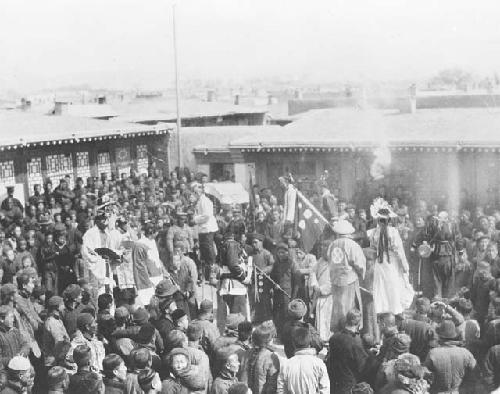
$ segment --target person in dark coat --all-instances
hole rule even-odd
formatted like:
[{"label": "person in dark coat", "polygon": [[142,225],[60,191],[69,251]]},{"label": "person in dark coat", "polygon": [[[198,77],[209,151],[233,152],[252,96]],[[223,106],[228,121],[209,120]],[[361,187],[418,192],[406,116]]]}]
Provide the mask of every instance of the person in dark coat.
[{"label": "person in dark coat", "polygon": [[304,317],[307,311],[307,305],[300,299],[293,299],[288,305],[288,317],[286,321],[283,325],[282,338],[282,342],[284,346],[284,352],[288,359],[295,355],[295,348],[292,339],[294,330],[300,327],[309,329],[311,336],[311,348],[315,348],[318,353],[323,349],[323,343],[318,333],[314,327],[308,323],[304,322]]},{"label": "person in dark coat", "polygon": [[103,380],[105,387],[105,394],[125,394],[126,384],[127,369],[125,365],[124,361],[121,357],[116,354],[109,354],[104,358],[103,363],[103,373],[104,377]]},{"label": "person in dark coat", "polygon": [[75,259],[73,253],[71,253],[69,245],[67,243],[65,230],[60,230],[55,232],[54,237],[55,255],[55,263],[57,271],[57,294],[62,294],[65,289],[71,284],[76,283],[76,277],[74,269]]},{"label": "person in dark coat", "polygon": [[283,291],[274,288],[273,297],[273,313],[275,325],[277,329],[278,336],[281,340],[283,325],[287,315],[288,305],[290,301],[290,294],[292,294],[293,286],[292,261],[288,252],[288,245],[281,243],[277,246],[275,262],[270,277],[280,286]]},{"label": "person in dark coat", "polygon": [[357,310],[352,310],[347,313],[344,328],[339,332],[335,334],[331,337],[329,351],[326,362],[331,384],[331,392],[337,394],[350,394],[353,387],[358,383],[364,380],[363,377],[365,366],[369,357],[363,346],[358,330],[361,323],[361,313]]}]

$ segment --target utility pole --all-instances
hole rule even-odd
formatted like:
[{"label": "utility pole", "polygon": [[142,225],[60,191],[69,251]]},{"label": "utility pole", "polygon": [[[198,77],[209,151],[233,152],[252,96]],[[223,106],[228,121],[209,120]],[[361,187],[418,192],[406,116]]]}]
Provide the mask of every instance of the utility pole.
[{"label": "utility pole", "polygon": [[176,100],[176,104],[177,122],[176,120],[177,128],[177,144],[178,158],[178,162],[179,172],[182,167],[183,159],[182,161],[181,140],[181,126],[180,107],[179,98],[180,94],[179,85],[178,69],[177,48],[176,25],[176,6],[175,2],[172,6],[173,24],[173,40],[174,54],[175,76]]}]

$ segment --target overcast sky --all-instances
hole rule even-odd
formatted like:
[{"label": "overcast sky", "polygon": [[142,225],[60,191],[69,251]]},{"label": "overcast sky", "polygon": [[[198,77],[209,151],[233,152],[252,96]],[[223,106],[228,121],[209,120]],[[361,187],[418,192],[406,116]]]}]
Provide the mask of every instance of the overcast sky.
[{"label": "overcast sky", "polygon": [[[439,69],[458,66],[482,74],[500,71],[500,1],[428,0],[197,0],[177,0],[178,41],[181,78],[228,79],[271,77],[296,78],[311,81],[418,79],[431,75]],[[170,85],[173,76],[172,23],[171,0],[0,0],[0,90],[9,89],[27,90],[56,87],[62,85],[88,83],[95,87],[124,88],[162,88]]]}]

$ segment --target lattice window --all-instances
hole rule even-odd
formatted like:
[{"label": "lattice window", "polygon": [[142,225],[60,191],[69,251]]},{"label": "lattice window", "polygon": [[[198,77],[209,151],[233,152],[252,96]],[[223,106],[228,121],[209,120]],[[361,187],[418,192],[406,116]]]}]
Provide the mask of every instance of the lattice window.
[{"label": "lattice window", "polygon": [[31,158],[27,163],[27,167],[29,194],[31,196],[34,192],[34,185],[39,184],[42,186],[42,193],[43,191],[43,183],[42,164],[42,160],[40,156],[35,158]]},{"label": "lattice window", "polygon": [[83,152],[76,152],[76,165],[77,177],[81,177],[84,181],[84,183],[86,179],[91,176],[90,167],[89,156],[89,152],[85,152],[81,151]]},{"label": "lattice window", "polygon": [[102,173],[106,173],[109,177],[111,176],[111,172],[110,153],[108,152],[99,152],[97,158],[97,164],[99,177]]},{"label": "lattice window", "polygon": [[74,185],[74,177],[72,157],[71,152],[66,154],[46,155],[46,161],[47,175],[51,180],[54,186],[56,186],[59,184],[59,180],[69,175],[69,188],[73,189]]},{"label": "lattice window", "polygon": [[0,162],[0,185],[4,187],[6,186],[10,186],[15,185],[15,178],[14,163],[11,159],[10,161],[6,161]]},{"label": "lattice window", "polygon": [[147,145],[138,145],[137,148],[137,169],[140,174],[148,174],[149,160],[147,152]]}]

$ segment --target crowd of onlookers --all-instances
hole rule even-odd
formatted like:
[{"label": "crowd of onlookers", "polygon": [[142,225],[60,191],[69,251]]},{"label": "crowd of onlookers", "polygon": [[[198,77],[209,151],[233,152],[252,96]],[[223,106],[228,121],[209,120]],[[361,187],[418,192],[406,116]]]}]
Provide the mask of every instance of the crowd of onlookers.
[{"label": "crowd of onlookers", "polygon": [[[278,283],[291,292],[278,312],[272,302],[278,291],[272,284],[256,300],[256,283],[251,284],[248,291],[251,305],[268,302],[268,308],[255,309],[250,322],[240,314],[227,314],[223,327],[214,322],[214,301],[200,298],[198,285],[206,280],[217,286],[217,269],[202,262],[198,229],[194,221],[197,198],[190,186],[193,180],[206,185],[209,177],[184,170],[164,175],[153,167],[149,175],[135,174],[119,179],[103,174],[100,178],[77,179],[72,190],[68,178],[35,186],[32,194],[24,204],[15,198],[11,187],[0,208],[0,243],[2,247],[0,266],[0,393],[165,393],[398,393],[445,393],[488,392],[500,387],[500,265],[498,253],[500,207],[474,208],[465,203],[456,211],[422,201],[412,201],[407,193],[379,191],[391,203],[395,216],[391,224],[399,230],[410,265],[410,279],[418,294],[411,309],[402,315],[382,314],[369,321],[368,303],[348,312],[342,329],[326,338],[315,323],[313,291],[329,291],[310,281],[311,271],[324,256],[325,245],[335,236],[326,225],[313,250],[304,250],[300,228],[284,219],[284,203],[267,188],[253,187],[249,205],[243,207],[213,200],[219,230],[214,240],[217,252],[223,250],[224,235],[230,232],[249,256],[266,250],[271,278],[278,269],[282,280],[288,271],[290,278]],[[114,288],[98,295],[82,253],[83,235],[97,224],[103,214],[109,216],[110,230],[157,253],[162,264],[149,306],[138,301],[138,285],[118,267],[113,267]],[[376,263],[368,251],[367,230],[374,226],[368,207],[358,207],[332,194],[327,184],[319,181],[317,198],[311,200],[327,220],[347,219],[355,229],[353,237],[366,251],[368,265]],[[425,253],[425,245],[434,251],[436,242],[448,242],[451,265],[448,279],[436,278],[431,257]],[[442,240],[439,236],[439,223],[446,222],[449,230]],[[134,248],[132,262],[141,259],[142,248]],[[218,253],[216,265],[224,265],[222,254]],[[364,283],[367,293],[371,284]]]}]

